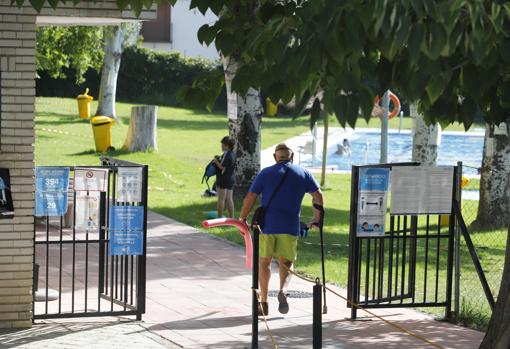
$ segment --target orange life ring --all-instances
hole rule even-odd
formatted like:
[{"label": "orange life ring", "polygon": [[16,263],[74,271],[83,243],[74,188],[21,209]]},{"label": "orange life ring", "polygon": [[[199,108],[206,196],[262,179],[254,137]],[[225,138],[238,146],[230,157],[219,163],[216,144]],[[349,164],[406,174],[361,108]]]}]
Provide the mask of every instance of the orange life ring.
[{"label": "orange life ring", "polygon": [[[389,119],[391,119],[400,113],[401,107],[400,101],[396,95],[390,91],[389,92],[390,101],[393,103],[393,110],[391,110],[388,116]],[[381,97],[377,96],[376,96],[374,100],[374,104],[379,105]]]}]

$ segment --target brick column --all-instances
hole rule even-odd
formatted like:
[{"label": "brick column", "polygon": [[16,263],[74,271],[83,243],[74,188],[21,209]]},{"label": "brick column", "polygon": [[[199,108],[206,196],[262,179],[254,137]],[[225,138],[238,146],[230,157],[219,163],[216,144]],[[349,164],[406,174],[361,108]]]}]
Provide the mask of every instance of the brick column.
[{"label": "brick column", "polygon": [[11,177],[11,188],[15,211],[14,219],[0,219],[0,327],[29,327],[31,323],[32,295],[33,230],[34,184],[34,116],[35,94],[35,11],[10,6],[10,0],[0,0],[0,56],[1,86],[0,129],[0,167],[9,168]]}]

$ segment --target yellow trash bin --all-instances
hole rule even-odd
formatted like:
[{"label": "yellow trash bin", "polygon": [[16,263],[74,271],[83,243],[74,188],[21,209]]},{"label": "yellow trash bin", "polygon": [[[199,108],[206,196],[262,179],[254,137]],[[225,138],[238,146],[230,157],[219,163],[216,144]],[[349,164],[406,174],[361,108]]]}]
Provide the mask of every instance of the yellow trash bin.
[{"label": "yellow trash bin", "polygon": [[273,103],[269,98],[266,98],[266,115],[272,117],[276,116],[278,109],[278,108],[277,104]]},{"label": "yellow trash bin", "polygon": [[91,119],[91,123],[93,130],[94,137],[96,150],[98,152],[104,152],[112,148],[111,141],[111,127],[114,123],[114,119],[104,116],[96,116]]},{"label": "yellow trash bin", "polygon": [[[440,222],[440,223],[442,227],[446,227],[449,226],[449,220],[450,216],[448,215],[441,215]],[[462,175],[461,180],[461,188],[464,189],[469,183],[470,179]]]},{"label": "yellow trash bin", "polygon": [[85,91],[85,93],[77,96],[78,107],[79,113],[80,118],[86,119],[89,118],[90,114],[90,104],[93,99],[93,97],[88,95],[89,90],[88,87]]}]

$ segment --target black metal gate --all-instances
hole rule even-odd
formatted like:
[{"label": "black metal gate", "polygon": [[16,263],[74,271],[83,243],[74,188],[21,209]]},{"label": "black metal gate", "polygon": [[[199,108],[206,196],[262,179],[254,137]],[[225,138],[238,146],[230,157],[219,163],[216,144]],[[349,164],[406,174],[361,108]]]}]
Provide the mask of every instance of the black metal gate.
[{"label": "black metal gate", "polygon": [[[99,193],[99,226],[93,231],[76,229],[76,200],[77,194],[70,185],[68,194],[68,212],[65,216],[55,217],[36,217],[34,236],[34,290],[33,319],[133,315],[139,320],[145,311],[146,278],[147,197],[148,181],[148,166],[132,163],[111,158],[102,158],[102,166],[88,167],[70,167],[71,172],[80,169],[107,169],[106,191]],[[110,229],[109,213],[111,205],[132,206],[143,206],[143,253],[139,255],[109,255]],[[120,168],[141,168],[142,177],[141,202],[117,202],[117,173]]]},{"label": "black metal gate", "polygon": [[[389,228],[382,237],[360,237],[356,235],[360,168],[365,167],[391,168],[395,166],[416,166],[415,162],[405,164],[390,164],[370,166],[353,166],[352,171],[350,243],[349,257],[348,300],[365,308],[428,307],[444,307],[446,319],[451,317],[453,265],[454,257],[455,219],[453,207],[450,215],[389,215]],[[452,199],[455,204],[460,176],[458,168],[454,167]],[[357,318],[357,307],[351,307],[351,319]]]}]

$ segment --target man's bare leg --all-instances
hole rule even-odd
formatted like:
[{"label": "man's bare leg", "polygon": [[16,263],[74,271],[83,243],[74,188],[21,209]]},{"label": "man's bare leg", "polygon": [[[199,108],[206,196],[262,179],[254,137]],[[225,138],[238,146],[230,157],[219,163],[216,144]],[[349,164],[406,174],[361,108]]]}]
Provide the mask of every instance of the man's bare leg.
[{"label": "man's bare leg", "polygon": [[278,294],[278,298],[279,306],[278,308],[280,313],[284,314],[288,313],[289,309],[289,305],[288,304],[286,295],[283,290],[285,289],[288,284],[290,280],[291,273],[288,271],[292,269],[293,262],[284,258],[279,257],[279,266],[280,286],[280,290]]},{"label": "man's bare leg", "polygon": [[261,302],[267,302],[268,294],[268,290],[271,273],[271,263],[272,257],[259,257],[259,280],[260,288]]},{"label": "man's bare leg", "polygon": [[284,258],[280,257],[278,258],[279,264],[280,288],[280,292],[284,290],[288,284],[290,280],[290,276],[289,269],[292,270],[293,262]]}]

